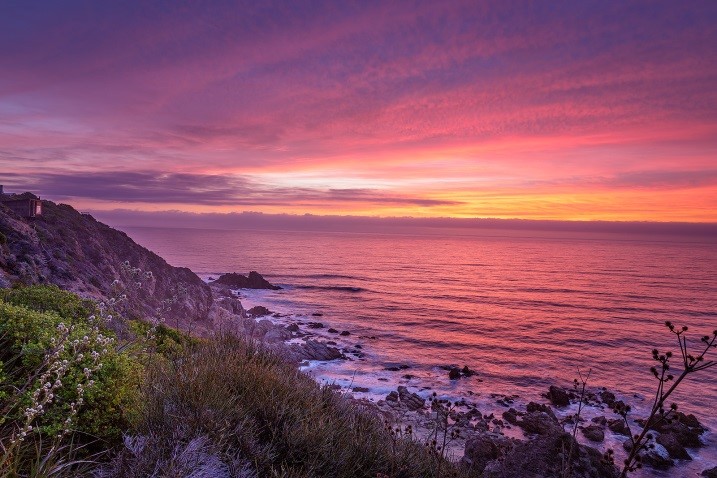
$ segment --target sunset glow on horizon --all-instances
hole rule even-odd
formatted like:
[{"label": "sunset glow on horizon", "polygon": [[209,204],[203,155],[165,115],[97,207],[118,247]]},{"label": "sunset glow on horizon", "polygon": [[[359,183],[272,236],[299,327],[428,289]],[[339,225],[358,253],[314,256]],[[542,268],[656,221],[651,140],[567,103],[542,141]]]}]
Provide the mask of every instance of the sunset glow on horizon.
[{"label": "sunset glow on horizon", "polygon": [[300,2],[264,6],[259,2],[69,2],[10,2],[0,6],[0,182],[11,191],[29,190],[84,210],[136,209],[142,211],[239,212],[380,216],[521,218],[526,219],[717,222],[717,3],[706,1],[674,2],[359,2],[355,4]]}]

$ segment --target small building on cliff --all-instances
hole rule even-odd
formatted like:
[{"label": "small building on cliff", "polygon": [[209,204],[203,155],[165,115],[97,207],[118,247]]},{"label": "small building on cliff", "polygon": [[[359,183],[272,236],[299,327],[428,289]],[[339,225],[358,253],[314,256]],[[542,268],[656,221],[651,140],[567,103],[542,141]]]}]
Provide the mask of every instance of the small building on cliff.
[{"label": "small building on cliff", "polygon": [[42,203],[39,197],[29,193],[17,194],[9,194],[5,193],[2,185],[0,185],[0,203],[21,217],[30,218],[38,216],[42,214]]}]

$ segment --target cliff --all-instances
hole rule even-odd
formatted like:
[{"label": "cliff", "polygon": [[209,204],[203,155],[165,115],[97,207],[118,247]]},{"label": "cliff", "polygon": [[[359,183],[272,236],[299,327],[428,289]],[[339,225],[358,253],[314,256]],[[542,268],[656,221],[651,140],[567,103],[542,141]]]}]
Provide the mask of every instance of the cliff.
[{"label": "cliff", "polygon": [[89,214],[82,214],[70,206],[42,200],[43,214],[35,218],[23,218],[0,204],[0,287],[8,287],[17,282],[27,284],[51,283],[87,298],[102,299],[117,288],[115,280],[130,281],[124,263],[151,273],[151,277],[143,275],[142,286],[133,292],[129,313],[138,317],[153,317],[159,307],[171,300],[173,304],[165,315],[172,314],[167,320],[175,320],[180,327],[192,323],[201,328],[207,328],[213,301],[211,289],[189,269],[171,266],[162,258],[136,243],[124,233],[97,221]]}]

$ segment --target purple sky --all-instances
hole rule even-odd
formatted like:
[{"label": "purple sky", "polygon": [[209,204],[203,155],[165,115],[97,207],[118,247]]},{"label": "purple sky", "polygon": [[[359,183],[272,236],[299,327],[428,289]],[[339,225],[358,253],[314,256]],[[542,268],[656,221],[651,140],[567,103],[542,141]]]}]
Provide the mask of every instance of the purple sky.
[{"label": "purple sky", "polygon": [[259,212],[342,215],[717,222],[717,2],[705,1],[398,2],[189,2],[5,1],[0,6],[0,180],[10,190],[31,189],[48,198],[69,202],[85,210],[183,211],[201,213]]}]

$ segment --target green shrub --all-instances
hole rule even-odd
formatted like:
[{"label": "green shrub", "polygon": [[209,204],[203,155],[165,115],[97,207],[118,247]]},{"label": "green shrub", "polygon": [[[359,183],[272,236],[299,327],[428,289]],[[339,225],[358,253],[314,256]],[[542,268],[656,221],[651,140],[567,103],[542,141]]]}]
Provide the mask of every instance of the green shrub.
[{"label": "green shrub", "polygon": [[[34,286],[3,291],[0,297],[0,395],[0,409],[3,423],[0,427],[6,436],[23,427],[27,421],[23,413],[33,404],[33,393],[43,386],[39,381],[43,373],[64,360],[69,361],[60,378],[57,373],[48,378],[48,383],[60,379],[61,385],[53,389],[53,398],[44,411],[35,418],[34,429],[45,437],[54,437],[63,432],[67,418],[71,418],[70,427],[84,436],[116,442],[128,425],[135,407],[141,372],[140,363],[125,353],[117,352],[113,344],[108,342],[112,335],[88,315],[92,308],[76,296],[52,286]],[[79,384],[84,388],[82,405],[75,416],[71,411],[71,404],[77,401]],[[58,349],[57,357],[48,356],[52,349]],[[91,356],[93,352],[99,354],[96,359]],[[85,369],[90,371],[90,377],[86,376]]]},{"label": "green shrub", "polygon": [[24,307],[39,312],[54,312],[66,321],[71,320],[73,323],[77,321],[85,321],[96,309],[91,301],[84,300],[72,293],[61,289],[54,285],[32,285],[9,289],[0,289],[0,299],[7,303]]}]

